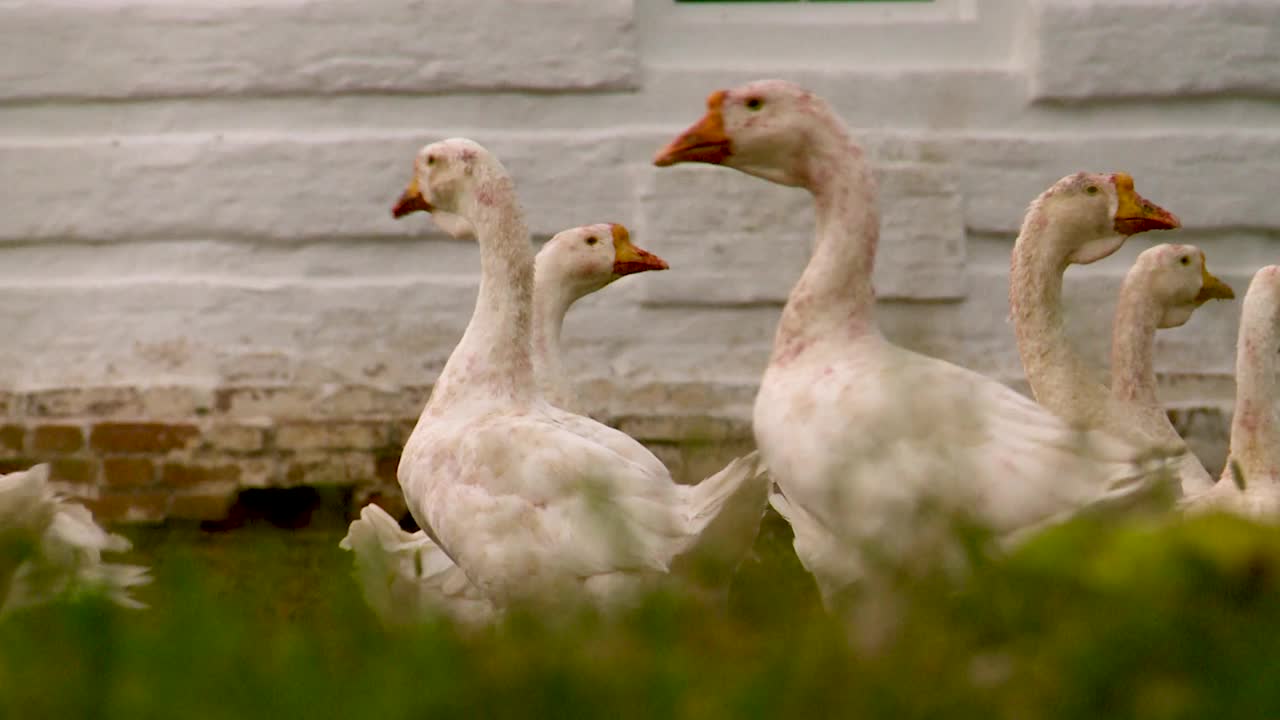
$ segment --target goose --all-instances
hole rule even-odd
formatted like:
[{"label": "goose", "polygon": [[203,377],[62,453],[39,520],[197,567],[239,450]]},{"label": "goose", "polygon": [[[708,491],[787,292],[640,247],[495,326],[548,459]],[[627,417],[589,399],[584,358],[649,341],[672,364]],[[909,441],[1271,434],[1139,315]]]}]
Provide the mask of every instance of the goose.
[{"label": "goose", "polygon": [[561,345],[561,334],[566,314],[573,303],[627,275],[649,271],[668,269],[668,264],[661,258],[632,244],[628,229],[618,222],[583,226],[562,231],[553,236],[536,255],[533,300],[533,362],[538,388],[545,400],[562,409],[579,412],[579,402],[571,381],[563,369]]},{"label": "goose", "polygon": [[[1154,383],[1147,398],[1127,397],[1132,387],[1109,389],[1098,380],[1066,336],[1061,298],[1064,273],[1070,264],[1090,264],[1111,255],[1134,233],[1180,228],[1179,218],[1137,194],[1132,177],[1125,173],[1104,174],[1080,172],[1060,179],[1031,203],[1011,255],[1010,302],[1019,352],[1035,400],[1068,422],[1078,427],[1103,430],[1138,446],[1157,444],[1180,450],[1177,469],[1183,495],[1195,495],[1212,487],[1212,479],[1176,432],[1154,397]],[[1157,311],[1165,300],[1141,296],[1146,291],[1157,292],[1156,288],[1136,285],[1151,279],[1160,259],[1166,259],[1163,251],[1146,257],[1125,282],[1136,283],[1128,296],[1123,290],[1113,326],[1113,349],[1126,348],[1125,362],[1144,362],[1129,351],[1146,350],[1145,367],[1151,367],[1150,353],[1157,319],[1138,314]],[[1197,286],[1186,300],[1195,299],[1203,279],[1208,297],[1220,297],[1225,285],[1205,272],[1202,277],[1203,254],[1189,251],[1186,278],[1177,277]],[[1141,369],[1113,365],[1125,377]]]},{"label": "goose", "polygon": [[703,557],[721,558],[727,547],[740,557],[750,547],[766,504],[768,479],[756,459],[740,458],[696,486],[679,485],[645,447],[620,431],[547,403],[538,392],[533,370],[531,333],[534,262],[530,239],[509,173],[493,155],[473,140],[454,138],[423,146],[415,159],[413,179],[393,209],[395,218],[425,210],[450,235],[477,238],[481,257],[480,289],[472,320],[448,360],[403,451],[397,475],[411,513],[429,537],[497,607],[515,602],[583,599],[608,608],[635,598],[635,592],[685,567],[702,568]]},{"label": "goose", "polygon": [[999,533],[1012,533],[1088,507],[1122,504],[1168,483],[1164,474],[1138,466],[1139,450],[1098,433],[1078,433],[1046,409],[1000,383],[953,364],[905,350],[884,339],[876,325],[871,277],[879,232],[877,185],[864,152],[825,101],[791,82],[764,79],[710,94],[704,117],[674,139],[653,158],[659,168],[688,161],[726,166],[782,185],[803,188],[813,196],[817,211],[816,241],[810,261],[786,301],[754,407],[754,432],[760,454],[778,488],[769,501],[793,526],[797,556],[816,579],[828,608],[843,606],[844,595],[873,573],[881,557],[905,561],[937,535],[924,512],[929,506],[966,513]]},{"label": "goose", "polygon": [[[353,552],[360,585],[367,603],[383,621],[392,626],[408,625],[442,613],[467,626],[490,623],[500,614],[491,602],[423,531],[407,532],[382,507],[372,504],[365,506],[340,543],[341,548]],[[533,300],[533,365],[538,387],[546,401],[561,409],[576,409],[577,399],[562,364],[560,338],[565,316],[571,304],[629,274],[669,268],[665,260],[632,244],[627,227],[613,222],[574,227],[554,235],[536,255]]]},{"label": "goose", "polygon": [[1227,462],[1219,482],[1210,490],[1186,503],[1192,512],[1220,509],[1275,523],[1280,512],[1280,428],[1276,416],[1278,356],[1280,353],[1280,265],[1270,265],[1260,269],[1255,273],[1243,300],[1236,358],[1236,396]]},{"label": "goose", "polygon": [[1112,332],[1110,396],[1103,428],[1122,436],[1126,432],[1138,442],[1156,443],[1180,449],[1181,453],[1176,459],[1183,497],[1190,497],[1207,491],[1215,482],[1175,430],[1157,396],[1153,346],[1156,330],[1183,326],[1195,310],[1210,300],[1234,300],[1233,288],[1208,272],[1204,252],[1191,244],[1161,244],[1143,251],[1127,274],[1120,290]]},{"label": "goose", "polygon": [[28,469],[0,475],[0,618],[23,608],[48,602],[66,594],[82,591],[98,591],[121,607],[138,608],[145,606],[130,595],[130,589],[150,581],[145,567],[102,562],[103,552],[121,552],[130,549],[130,542],[120,535],[108,533],[98,526],[87,507],[61,498],[48,483],[49,465],[39,464]]}]

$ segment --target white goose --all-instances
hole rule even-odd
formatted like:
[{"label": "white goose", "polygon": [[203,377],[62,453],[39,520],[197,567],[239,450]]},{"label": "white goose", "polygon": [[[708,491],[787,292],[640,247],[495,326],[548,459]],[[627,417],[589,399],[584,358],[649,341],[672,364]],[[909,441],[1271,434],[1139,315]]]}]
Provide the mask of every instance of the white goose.
[{"label": "white goose", "polygon": [[130,589],[148,582],[147,570],[143,567],[103,562],[101,553],[127,551],[131,545],[126,538],[106,532],[95,523],[89,510],[82,505],[61,499],[48,484],[48,465],[41,464],[25,470],[0,476],[0,617],[22,608],[43,603],[65,594],[85,590],[100,592],[122,606],[137,608],[144,606],[130,596]]},{"label": "white goose", "polygon": [[545,400],[562,409],[579,412],[577,395],[562,363],[561,336],[565,316],[573,303],[629,274],[669,268],[667,263],[659,257],[632,244],[627,228],[619,223],[582,226],[563,231],[552,237],[536,255],[533,300],[533,362],[539,390]]},{"label": "white goose", "polygon": [[1183,494],[1188,497],[1207,491],[1213,484],[1213,479],[1177,434],[1158,398],[1153,349],[1156,330],[1183,326],[1195,310],[1211,299],[1234,299],[1233,289],[1208,272],[1204,253],[1196,246],[1181,244],[1162,244],[1141,252],[1122,284],[1113,324],[1111,362],[1111,394],[1104,429],[1120,434],[1127,428],[1134,440],[1180,448],[1183,452],[1177,459]]},{"label": "white goose", "polygon": [[1188,503],[1193,511],[1222,509],[1273,522],[1280,518],[1280,426],[1276,414],[1276,403],[1280,396],[1276,375],[1280,368],[1280,266],[1272,265],[1257,270],[1244,299],[1237,345],[1236,372],[1237,388],[1228,459],[1220,481],[1209,491]]},{"label": "white goose", "polygon": [[711,94],[706,115],[657,154],[655,165],[700,162],[724,165],[780,184],[804,188],[813,195],[817,210],[817,239],[811,260],[787,300],[755,405],[754,428],[759,450],[782,494],[770,500],[794,527],[796,554],[814,575],[828,603],[870,571],[868,552],[902,560],[934,533],[919,511],[930,502],[975,515],[998,532],[1011,532],[1051,520],[1091,504],[1123,503],[1160,482],[1134,467],[1135,450],[1095,433],[1076,433],[1050,412],[1001,384],[960,367],[900,348],[882,338],[875,321],[871,277],[879,229],[876,181],[862,151],[824,100],[791,83],[768,79]]},{"label": "white goose", "polygon": [[532,247],[508,172],[487,150],[470,140],[452,139],[425,146],[416,158],[414,179],[392,213],[398,217],[417,210],[429,211],[448,232],[478,237],[481,257],[481,283],[476,308],[464,336],[451,355],[402,454],[398,477],[414,518],[481,591],[499,606],[524,598],[559,599],[576,596],[608,604],[629,598],[634,590],[668,574],[679,561],[701,559],[704,550],[718,558],[727,544],[740,555],[750,546],[763,511],[768,481],[753,459],[740,459],[696,486],[678,486],[651,452],[628,436],[588,418],[557,409],[539,398],[532,363],[531,321],[534,268]]},{"label": "white goose", "polygon": [[[351,523],[340,547],[354,552],[359,581],[366,600],[380,618],[391,625],[411,624],[441,612],[468,625],[489,622],[498,614],[491,602],[423,531],[408,533],[378,505],[362,507],[360,518]],[[594,224],[562,231],[549,240],[536,256],[533,301],[533,370],[543,397],[557,407],[573,410],[577,399],[561,362],[560,338],[565,316],[572,303],[628,274],[668,268],[666,261],[632,244],[627,229],[619,224]]]},{"label": "white goose", "polygon": [[[1179,449],[1178,472],[1184,495],[1199,494],[1213,485],[1211,478],[1174,429],[1154,396],[1154,379],[1149,397],[1129,398],[1131,387],[1109,390],[1096,377],[1070,343],[1065,330],[1061,298],[1064,274],[1070,264],[1089,264],[1111,255],[1134,233],[1180,227],[1177,217],[1136,194],[1132,178],[1124,173],[1109,174],[1079,173],[1062,178],[1033,201],[1027,212],[1011,257],[1010,300],[1020,355],[1036,401],[1077,427],[1102,430],[1139,447],[1155,445]],[[1151,345],[1159,316],[1146,317],[1174,299],[1171,295],[1144,297],[1141,292],[1163,292],[1148,282],[1167,277],[1152,274],[1163,255],[1156,253],[1141,261],[1129,279],[1134,285],[1127,295],[1123,290],[1113,326],[1114,348],[1125,348],[1121,366],[1112,368],[1125,378],[1140,370],[1143,359],[1132,353],[1146,350],[1145,367],[1151,368]],[[1189,254],[1184,290],[1194,284],[1186,303],[1192,302],[1204,282],[1205,300],[1231,290],[1203,271],[1203,255],[1195,250],[1195,268]],[[1182,317],[1182,304],[1176,312],[1184,324],[1195,304]]]}]

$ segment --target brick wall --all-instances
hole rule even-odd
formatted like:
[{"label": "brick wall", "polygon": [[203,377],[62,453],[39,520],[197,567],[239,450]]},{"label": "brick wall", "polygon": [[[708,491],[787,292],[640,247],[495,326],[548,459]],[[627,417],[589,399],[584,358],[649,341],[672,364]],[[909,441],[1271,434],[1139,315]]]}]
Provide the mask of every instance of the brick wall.
[{"label": "brick wall", "polygon": [[[684,479],[697,479],[749,444],[749,410],[782,300],[807,257],[813,215],[804,195],[714,168],[651,168],[654,149],[699,115],[708,90],[766,74],[790,77],[825,94],[858,131],[882,175],[885,228],[876,280],[886,335],[1022,387],[1007,311],[1007,255],[1026,203],[1056,178],[1079,169],[1130,171],[1143,193],[1181,215],[1184,231],[1131,241],[1115,258],[1068,273],[1071,330],[1091,358],[1103,364],[1115,291],[1132,258],[1152,242],[1178,239],[1203,246],[1214,271],[1241,290],[1255,267],[1275,261],[1280,211],[1270,192],[1280,157],[1280,7],[1269,0],[1063,0],[895,3],[892,9],[816,4],[743,7],[624,0],[207,2],[20,0],[0,6],[0,330],[0,465],[7,469],[49,459],[62,486],[111,519],[219,518],[241,489],[306,484],[355,486],[355,498],[390,492],[397,450],[468,317],[478,278],[475,245],[444,238],[422,217],[393,223],[387,210],[407,179],[412,154],[423,142],[464,133],[492,147],[512,169],[537,238],[589,221],[630,223],[638,243],[667,257],[672,271],[626,279],[580,304],[566,325],[568,360],[597,414],[651,443]],[[1184,328],[1160,333],[1162,395],[1208,465],[1221,464],[1234,389],[1231,379],[1238,304],[1212,304]]]},{"label": "brick wall", "polygon": [[[0,425],[0,473],[23,469],[41,461],[50,464],[52,481],[67,494],[82,499],[104,521],[145,522],[169,518],[208,521],[225,520],[242,489],[340,485],[356,489],[350,498],[358,506],[373,496],[394,511],[404,512],[395,478],[400,452],[430,391],[428,387],[405,387],[389,393],[362,386],[243,385],[210,390],[179,386],[127,387],[90,387],[0,394],[5,420]],[[750,450],[749,431],[741,409],[723,416],[659,411],[675,398],[701,398],[705,407],[731,398],[739,404],[750,402],[749,389],[667,383],[629,387],[624,402],[647,408],[642,414],[613,414],[599,406],[595,414],[648,444],[676,474],[700,478],[713,473],[731,458]]]}]

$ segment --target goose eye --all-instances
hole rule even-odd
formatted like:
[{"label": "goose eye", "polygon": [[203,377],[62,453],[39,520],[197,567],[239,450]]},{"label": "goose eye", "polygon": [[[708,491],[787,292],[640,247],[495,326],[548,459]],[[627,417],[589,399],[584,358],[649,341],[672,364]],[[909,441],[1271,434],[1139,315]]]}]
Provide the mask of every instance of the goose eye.
[{"label": "goose eye", "polygon": [[1179,258],[1180,265],[1186,266],[1190,264],[1190,257],[1185,255]]},{"label": "goose eye", "polygon": [[756,97],[750,97],[744,103],[746,108],[753,111],[758,111],[763,107],[764,103],[763,99]]},{"label": "goose eye", "polygon": [[598,237],[594,236],[589,236],[585,241],[587,245],[596,245],[599,241]]},{"label": "goose eye", "polygon": [[429,154],[427,157],[426,162],[428,166],[434,165],[436,162],[436,156],[433,154]]},{"label": "goose eye", "polygon": [[1090,195],[1096,195],[1099,191],[1099,187],[1095,185],[1090,185],[1085,188],[1085,192]]}]

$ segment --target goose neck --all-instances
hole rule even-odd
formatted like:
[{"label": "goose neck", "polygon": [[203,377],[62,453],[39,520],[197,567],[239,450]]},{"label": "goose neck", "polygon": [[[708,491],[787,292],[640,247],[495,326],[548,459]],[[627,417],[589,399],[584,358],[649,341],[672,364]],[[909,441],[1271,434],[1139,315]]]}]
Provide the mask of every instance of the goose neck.
[{"label": "goose neck", "polygon": [[809,263],[790,295],[781,320],[775,354],[784,354],[815,339],[831,336],[856,337],[875,331],[874,316],[875,295],[872,283],[872,275],[879,234],[879,219],[877,183],[860,147],[841,130],[836,129],[827,136],[820,136],[806,164],[806,187],[814,197],[816,212],[816,242]]},{"label": "goose neck", "polygon": [[1080,356],[1074,350],[1066,334],[1062,305],[1063,279],[1068,263],[1056,230],[1034,206],[1028,213],[1012,253],[1010,280],[1010,303],[1019,353],[1034,395],[1041,402],[1060,412],[1079,388],[1096,384]]},{"label": "goose neck", "polygon": [[572,293],[562,286],[549,281],[538,269],[535,273],[533,300],[532,334],[534,365],[540,389],[548,400],[563,396],[565,376],[562,361],[562,327],[569,308],[575,300]]},{"label": "goose neck", "polygon": [[481,270],[478,296],[474,312],[462,339],[450,357],[438,384],[457,394],[478,394],[505,402],[521,403],[531,401],[535,393],[531,351],[532,294],[534,277],[533,255],[527,228],[508,179],[489,182],[478,195],[488,201],[476,203],[467,216],[476,230],[480,250]]},{"label": "goose neck", "polygon": [[1160,309],[1150,297],[1149,289],[1137,279],[1127,279],[1122,288],[1113,324],[1111,364],[1111,391],[1118,399],[1153,407],[1158,405],[1154,364],[1154,340],[1160,318]]},{"label": "goose neck", "polygon": [[1280,430],[1277,426],[1274,407],[1277,397],[1277,378],[1278,338],[1273,318],[1260,316],[1258,304],[1249,303],[1252,298],[1246,297],[1238,341],[1236,373],[1237,393],[1231,436],[1231,458],[1241,464],[1246,474],[1246,483],[1250,475],[1274,476],[1280,469]]}]

